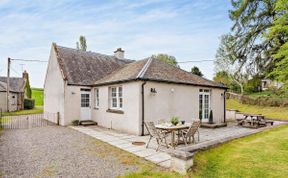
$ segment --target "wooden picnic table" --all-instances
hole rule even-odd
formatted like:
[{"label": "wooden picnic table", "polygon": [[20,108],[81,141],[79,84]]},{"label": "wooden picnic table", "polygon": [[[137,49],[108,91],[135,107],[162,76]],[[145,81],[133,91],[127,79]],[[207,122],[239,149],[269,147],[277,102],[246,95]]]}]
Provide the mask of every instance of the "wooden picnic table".
[{"label": "wooden picnic table", "polygon": [[175,146],[176,147],[178,143],[176,143],[175,139],[175,135],[177,131],[178,133],[182,130],[188,129],[191,125],[191,123],[188,123],[176,125],[176,126],[169,123],[161,123],[163,124],[159,124],[155,125],[156,128],[164,131],[171,132],[171,145],[175,150]]},{"label": "wooden picnic table", "polygon": [[244,126],[245,123],[247,123],[251,126],[256,128],[260,126],[267,126],[267,123],[271,123],[269,124],[273,125],[273,121],[267,121],[263,115],[259,114],[244,114],[243,113],[244,117],[243,119],[237,119],[238,125]]}]

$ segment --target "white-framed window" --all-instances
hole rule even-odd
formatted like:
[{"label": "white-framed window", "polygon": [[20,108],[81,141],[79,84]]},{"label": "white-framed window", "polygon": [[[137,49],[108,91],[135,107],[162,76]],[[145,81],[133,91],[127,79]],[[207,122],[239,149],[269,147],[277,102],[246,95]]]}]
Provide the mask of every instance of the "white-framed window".
[{"label": "white-framed window", "polygon": [[88,93],[81,93],[81,107],[84,108],[90,107],[90,94]]},{"label": "white-framed window", "polygon": [[114,87],[110,87],[110,108],[113,109],[122,109],[123,107],[123,91],[122,86],[112,86]]},{"label": "white-framed window", "polygon": [[99,108],[99,88],[95,88],[94,90],[95,102],[94,104],[95,108]]},{"label": "white-framed window", "polygon": [[200,89],[199,92],[199,120],[200,118],[203,119],[207,119],[209,118],[210,110],[211,109],[210,106],[210,101],[211,97],[210,96],[211,90],[207,89]]}]

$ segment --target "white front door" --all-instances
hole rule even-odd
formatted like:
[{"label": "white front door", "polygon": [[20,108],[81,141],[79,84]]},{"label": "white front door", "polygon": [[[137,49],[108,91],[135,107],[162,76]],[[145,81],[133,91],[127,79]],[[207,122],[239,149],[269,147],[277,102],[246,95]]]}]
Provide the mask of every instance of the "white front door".
[{"label": "white front door", "polygon": [[203,121],[207,121],[209,119],[210,109],[210,90],[206,90],[200,89],[199,98],[199,118],[203,119],[201,120]]},{"label": "white front door", "polygon": [[81,116],[80,120],[91,120],[91,92],[89,91],[81,91]]}]

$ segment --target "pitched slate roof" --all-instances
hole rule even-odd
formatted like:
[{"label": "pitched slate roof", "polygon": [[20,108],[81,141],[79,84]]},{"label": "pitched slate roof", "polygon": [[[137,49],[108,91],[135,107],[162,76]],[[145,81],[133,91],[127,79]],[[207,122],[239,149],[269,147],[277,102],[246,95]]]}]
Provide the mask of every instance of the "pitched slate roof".
[{"label": "pitched slate roof", "polygon": [[[13,92],[24,92],[24,86],[25,82],[23,78],[11,77],[10,78],[10,91]],[[7,91],[7,77],[1,77],[0,75],[0,90],[1,92],[6,91]]]},{"label": "pitched slate roof", "polygon": [[132,60],[124,59],[119,59],[114,56],[110,55],[106,55],[93,52],[87,52],[75,49],[63,47],[53,44],[54,49],[56,53],[58,62],[62,71],[64,79],[68,81],[68,84],[77,85],[90,85],[126,64],[133,62]]},{"label": "pitched slate roof", "polygon": [[98,85],[110,84],[114,83],[127,81],[132,80],[146,80],[162,82],[182,84],[188,84],[193,85],[213,87],[222,88],[227,88],[221,84],[204,78],[178,68],[168,64],[160,60],[153,58],[148,58],[128,64],[107,76],[99,80],[95,83],[96,87]]},{"label": "pitched slate roof", "polygon": [[137,61],[126,65],[110,74],[103,78],[97,81],[95,84],[106,84],[113,83],[121,81],[126,81],[133,80],[137,79],[137,76],[142,69],[145,65],[147,63],[148,59],[144,59],[144,60]]}]

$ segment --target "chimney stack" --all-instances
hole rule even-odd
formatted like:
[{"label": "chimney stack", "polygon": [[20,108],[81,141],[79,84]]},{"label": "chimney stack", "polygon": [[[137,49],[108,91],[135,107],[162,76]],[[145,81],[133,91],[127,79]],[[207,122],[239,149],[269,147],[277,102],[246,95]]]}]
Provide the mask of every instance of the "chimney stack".
[{"label": "chimney stack", "polygon": [[26,80],[30,79],[29,78],[29,75],[26,70],[25,70],[22,75],[22,78]]},{"label": "chimney stack", "polygon": [[124,59],[124,53],[125,51],[121,48],[117,48],[116,52],[115,50],[114,52],[114,56],[118,58],[119,59]]}]

